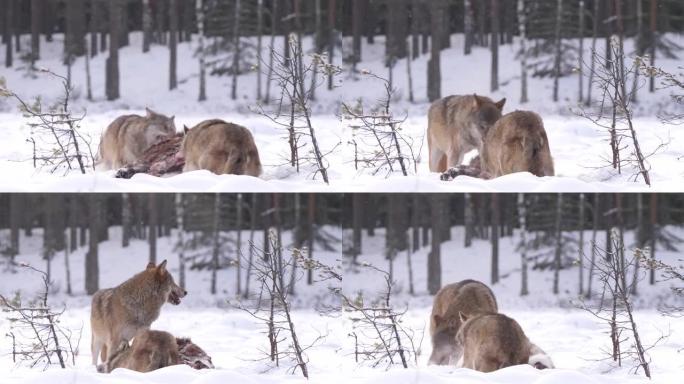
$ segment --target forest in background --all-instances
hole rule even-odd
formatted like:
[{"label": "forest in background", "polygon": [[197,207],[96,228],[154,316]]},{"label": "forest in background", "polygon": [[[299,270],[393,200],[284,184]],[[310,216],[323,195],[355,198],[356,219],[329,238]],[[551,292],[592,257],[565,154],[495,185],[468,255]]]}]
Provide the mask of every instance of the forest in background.
[{"label": "forest in background", "polygon": [[[149,242],[148,255],[140,254],[142,266],[146,260],[157,263],[167,258],[179,258],[179,283],[184,285],[185,269],[204,270],[211,274],[212,293],[216,293],[216,270],[231,268],[243,269],[249,273],[248,266],[239,263],[250,262],[255,253],[268,253],[273,243],[268,237],[274,234],[284,250],[307,248],[307,257],[316,258],[316,250],[334,250],[341,241],[337,232],[341,207],[341,196],[330,194],[152,194],[0,194],[0,253],[4,270],[14,270],[17,266],[14,259],[23,249],[19,239],[35,236],[42,237],[42,257],[49,275],[51,261],[58,253],[68,255],[80,248],[86,248],[85,267],[85,290],[89,295],[100,289],[98,260],[107,256],[109,250],[99,246],[102,242],[110,240],[109,233],[113,227],[121,227],[121,248],[127,248],[133,239]],[[176,244],[174,255],[157,255],[157,239],[171,237]],[[281,233],[291,231],[292,244],[280,243]],[[312,272],[308,272],[305,281],[312,285]],[[236,292],[241,292],[241,283],[238,277]]]},{"label": "forest in background", "polygon": [[[499,45],[514,44],[514,36],[528,42],[519,49],[518,57],[524,70],[522,76],[548,77],[553,83],[553,99],[558,102],[558,78],[580,71],[590,71],[584,66],[598,58],[583,58],[583,38],[592,38],[592,46],[608,64],[611,56],[610,42],[611,36],[634,39],[636,49],[629,55],[648,56],[650,66],[657,65],[657,57],[675,57],[682,48],[666,38],[667,33],[682,33],[684,22],[684,4],[676,0],[559,0],[555,1],[527,0],[512,1],[500,0],[477,1],[467,0],[336,0],[109,0],[34,0],[28,1],[4,0],[0,12],[6,67],[13,67],[16,55],[21,65],[29,68],[40,58],[41,36],[50,42],[55,34],[64,33],[64,62],[68,65],[79,57],[90,57],[109,51],[106,72],[106,94],[108,101],[120,98],[119,77],[119,48],[130,44],[129,35],[131,31],[143,31],[142,52],[148,52],[152,44],[166,45],[169,50],[169,90],[177,87],[177,43],[192,42],[193,35],[197,36],[197,56],[200,68],[199,100],[205,100],[205,74],[232,76],[231,97],[237,99],[238,75],[256,70],[259,74],[256,85],[258,101],[268,101],[270,86],[262,93],[263,83],[271,83],[274,55],[289,58],[291,41],[301,45],[302,37],[311,36],[314,42],[311,54],[318,55],[333,64],[339,58],[353,72],[357,71],[356,64],[363,59],[361,39],[384,47],[388,79],[404,74],[393,74],[392,67],[401,59],[415,59],[424,54],[431,58],[426,72],[428,100],[435,100],[442,96],[441,85],[440,51],[450,48],[452,33],[464,33],[463,55],[469,55],[474,46],[488,47],[491,52],[491,91],[499,88]],[[591,80],[579,88],[587,87],[586,95],[580,92],[579,101],[591,102]],[[284,39],[283,47],[274,47],[275,36],[295,36],[294,40]],[[270,57],[261,57],[262,46],[270,46]],[[654,93],[656,82],[652,75],[647,88]],[[522,84],[521,101],[526,101],[526,84]],[[326,83],[329,90],[335,86],[331,76]]]}]

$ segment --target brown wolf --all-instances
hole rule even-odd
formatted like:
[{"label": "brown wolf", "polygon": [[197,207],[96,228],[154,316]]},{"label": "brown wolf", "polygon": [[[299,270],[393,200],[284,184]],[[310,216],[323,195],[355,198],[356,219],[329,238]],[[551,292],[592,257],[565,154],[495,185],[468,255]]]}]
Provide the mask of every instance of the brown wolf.
[{"label": "brown wolf", "polygon": [[445,172],[448,168],[455,167],[461,164],[466,153],[473,149],[477,149],[481,152],[484,139],[488,131],[501,116],[502,110],[506,102],[505,98],[495,103],[489,98],[477,95],[467,96],[449,96],[436,101],[431,104],[428,114],[428,126],[427,130],[430,165],[430,172]]},{"label": "brown wolf", "polygon": [[132,164],[128,164],[124,167],[118,170],[115,177],[129,179],[134,175],[140,173],[145,173],[156,176],[161,176],[166,174],[179,173],[183,170],[184,163],[178,155],[184,135],[178,132],[177,134],[161,141],[151,146],[145,150],[141,157]]},{"label": "brown wolf", "polygon": [[102,362],[107,361],[107,352],[117,347],[123,342],[127,342],[141,330],[148,330],[153,321],[158,318],[161,307],[167,301],[175,305],[180,304],[181,298],[186,296],[187,292],[175,284],[173,277],[166,269],[166,259],[157,266],[150,262],[146,269],[116,287],[99,290],[93,295],[91,310],[91,330],[92,334],[91,347],[93,365],[97,365],[97,359],[101,352]]},{"label": "brown wolf", "polygon": [[530,357],[530,343],[519,324],[514,320],[502,314],[492,313],[481,313],[469,317],[461,313],[460,318],[463,324],[456,336],[456,344],[464,351],[456,365],[484,372],[490,372],[513,365],[527,364]]},{"label": "brown wolf", "polygon": [[252,135],[249,130],[241,126],[221,120],[216,119],[203,121],[191,129],[185,128],[186,135],[181,147],[180,155],[185,162],[183,172],[205,169],[217,174],[229,174],[259,176],[262,170],[259,154]]},{"label": "brown wolf", "polygon": [[176,134],[176,129],[173,116],[168,117],[146,108],[147,116],[129,115],[121,116],[114,120],[107,128],[100,141],[97,167],[106,170],[119,168],[136,161],[148,147]]},{"label": "brown wolf", "polygon": [[489,131],[486,137],[481,157],[483,171],[489,173],[491,177],[497,177],[507,174],[518,172],[529,172],[540,177],[554,175],[554,166],[550,151],[548,138],[541,117],[536,113],[529,111],[514,111],[503,116]]},{"label": "brown wolf", "polygon": [[483,283],[473,280],[466,280],[451,284],[441,288],[434,299],[430,322],[430,331],[433,349],[429,360],[430,364],[446,365],[455,362],[460,357],[462,350],[458,348],[455,338],[462,324],[459,316],[459,312],[471,316],[480,313],[497,312],[498,308],[496,300],[491,290]]},{"label": "brown wolf", "polygon": [[121,341],[118,346],[108,358],[105,363],[98,367],[98,371],[104,373],[108,373],[117,368],[124,368],[140,372],[147,372],[173,365],[181,364],[178,346],[175,337],[168,332],[149,330],[140,330],[135,336],[131,345],[126,341]]},{"label": "brown wolf", "polygon": [[449,181],[460,175],[464,175],[488,179],[516,172],[529,172],[540,177],[554,175],[554,166],[550,151],[548,140],[541,117],[536,113],[529,111],[515,111],[503,116],[489,131],[485,138],[480,157],[474,159],[469,166],[459,166],[451,168],[442,174],[441,180]]}]

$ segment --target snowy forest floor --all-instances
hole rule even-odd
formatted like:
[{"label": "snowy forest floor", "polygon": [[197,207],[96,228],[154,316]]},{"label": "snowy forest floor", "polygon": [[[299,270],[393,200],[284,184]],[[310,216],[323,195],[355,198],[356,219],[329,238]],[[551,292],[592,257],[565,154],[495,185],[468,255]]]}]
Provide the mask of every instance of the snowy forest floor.
[{"label": "snowy forest floor", "polygon": [[[83,293],[83,260],[85,249],[79,249],[71,255],[73,296],[64,295],[64,255],[58,254],[53,261],[54,291],[49,299],[55,305],[67,305],[60,325],[82,331],[76,365],[65,370],[53,367],[46,372],[15,365],[12,361],[10,344],[5,337],[0,345],[0,372],[4,372],[2,383],[182,383],[205,384],[233,382],[253,384],[282,383],[351,383],[436,384],[457,382],[510,384],[523,382],[536,384],[631,383],[673,383],[679,381],[684,366],[681,357],[684,346],[684,320],[662,316],[657,310],[659,306],[673,301],[667,282],[651,286],[642,281],[635,303],[638,309],[636,316],[643,339],[647,343],[665,334],[669,336],[648,353],[652,361],[653,381],[648,381],[641,373],[634,375],[629,364],[619,369],[603,360],[609,339],[605,327],[590,315],[573,307],[569,301],[577,296],[577,267],[569,267],[560,272],[561,294],[551,295],[551,271],[529,270],[530,296],[518,296],[520,280],[519,258],[514,251],[514,237],[501,240],[500,282],[492,286],[498,300],[500,311],[516,319],[530,338],[549,353],[558,369],[540,371],[528,366],[511,367],[487,374],[451,367],[427,366],[427,359],[431,350],[428,325],[432,297],[427,294],[426,247],[413,254],[415,295],[408,294],[406,253],[401,253],[395,260],[396,295],[393,299],[398,308],[409,307],[403,319],[404,326],[417,330],[420,347],[419,361],[407,370],[396,366],[386,370],[384,365],[375,368],[354,362],[353,323],[346,314],[331,317],[319,314],[311,308],[331,300],[325,285],[300,283],[297,287],[293,316],[300,337],[305,343],[324,335],[323,340],[308,352],[311,379],[307,381],[297,373],[291,374],[288,364],[273,368],[258,359],[264,356],[258,350],[267,347],[265,329],[250,316],[225,304],[225,299],[235,296],[235,268],[219,271],[220,294],[209,295],[209,271],[188,271],[188,295],[179,306],[165,305],[153,328],[189,337],[211,355],[217,370],[196,371],[186,366],[170,367],[146,374],[117,369],[111,375],[98,374],[90,363],[89,297]],[[453,228],[451,240],[442,245],[442,284],[469,278],[490,282],[489,242],[477,239],[468,250],[462,246],[462,228]],[[110,240],[100,245],[100,287],[116,285],[142,268],[147,258],[147,242],[135,240],[125,249],[120,247],[120,229],[110,230]],[[365,298],[374,297],[380,287],[378,276],[361,267],[356,273],[345,262],[343,288],[346,293],[362,291]],[[26,272],[8,273],[2,264],[0,268],[0,292],[8,295],[20,289],[24,298],[34,294],[38,287],[37,276],[30,276]],[[364,250],[359,259],[385,269],[383,229],[378,229],[375,237],[363,237]],[[35,231],[33,237],[21,239],[22,251],[17,260],[42,267],[40,231]],[[178,266],[173,250],[174,237],[158,239],[159,255],[169,259],[170,272],[177,276]],[[339,250],[332,252],[316,251],[316,258],[330,265],[341,264]],[[657,257],[672,263],[679,258],[678,252],[661,251]],[[0,335],[4,335],[11,325],[0,315]],[[286,232],[283,240],[287,244],[290,235]]]},{"label": "snowy forest floor", "polygon": [[[337,77],[332,91],[320,87],[312,107],[319,142],[329,167],[330,185],[326,185],[319,176],[313,180],[313,168],[305,165],[299,174],[287,164],[288,152],[284,130],[253,112],[256,96],[256,72],[247,72],[238,77],[238,100],[229,99],[231,78],[210,76],[207,81],[208,101],[197,103],[198,69],[195,43],[181,43],[178,52],[179,89],[168,91],[168,49],[155,45],[148,54],[141,53],[140,33],[132,33],[130,46],[121,49],[121,99],[109,103],[104,97],[104,64],[107,54],[99,54],[91,60],[94,101],[86,101],[84,60],[79,58],[73,66],[74,108],[87,113],[81,130],[91,138],[94,152],[105,127],[118,115],[143,112],[147,106],[167,115],[175,115],[178,130],[210,118],[219,118],[245,125],[253,132],[264,166],[264,173],[260,178],[226,175],[219,176],[201,171],[165,178],[137,175],[131,180],[113,179],[113,172],[94,172],[84,175],[73,172],[65,177],[32,167],[31,129],[11,99],[0,100],[0,131],[4,135],[0,150],[0,190],[12,191],[338,191],[404,192],[425,191],[508,191],[531,192],[560,191],[684,191],[684,167],[680,161],[683,136],[676,126],[662,124],[656,116],[666,113],[682,113],[682,106],[672,103],[670,90],[659,90],[652,94],[641,88],[635,110],[635,124],[643,152],[650,153],[664,143],[668,144],[649,159],[652,183],[650,189],[627,168],[620,174],[605,168],[609,148],[606,134],[577,114],[578,74],[560,78],[560,102],[551,102],[552,78],[529,78],[530,103],[522,105],[518,102],[520,91],[520,69],[515,58],[519,45],[504,45],[500,51],[500,63],[515,63],[500,66],[500,89],[492,94],[489,90],[489,50],[477,46],[469,57],[462,55],[462,35],[452,35],[452,47],[442,53],[442,95],[475,93],[508,99],[504,112],[520,109],[534,110],[543,116],[556,166],[557,177],[537,178],[529,174],[515,174],[488,181],[464,177],[451,182],[441,182],[437,174],[429,172],[427,143],[425,138],[427,103],[426,94],[426,54],[412,62],[415,103],[408,103],[406,60],[401,60],[394,68],[394,86],[397,90],[392,105],[395,116],[407,116],[401,132],[413,142],[417,165],[408,177],[354,168],[353,130],[339,116],[341,102],[354,103],[359,99],[370,108],[382,95],[382,83],[351,72],[348,67]],[[60,85],[40,74],[33,78],[24,66],[0,71],[10,89],[27,99],[39,96],[48,104],[59,97]],[[66,73],[62,60],[62,36],[56,35],[53,42],[43,44],[42,59],[36,65],[61,73]],[[384,50],[382,44],[369,45],[364,42],[363,61],[357,66],[387,78],[388,70],[383,66]],[[657,65],[668,71],[680,73],[681,60],[658,58]],[[671,39],[682,46],[684,42],[682,35],[671,35]],[[374,151],[377,147],[370,143],[359,150]],[[339,51],[334,62],[342,66]],[[272,98],[279,93],[272,84]],[[630,39],[625,50],[631,52]],[[584,58],[591,57],[588,47]],[[305,49],[311,40],[305,39]],[[588,39],[584,47],[592,46]]]}]

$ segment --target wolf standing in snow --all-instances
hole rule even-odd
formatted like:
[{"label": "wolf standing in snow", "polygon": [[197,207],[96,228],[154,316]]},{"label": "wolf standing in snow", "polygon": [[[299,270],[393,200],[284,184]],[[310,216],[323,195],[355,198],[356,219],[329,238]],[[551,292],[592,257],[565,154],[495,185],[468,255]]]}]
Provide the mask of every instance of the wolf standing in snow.
[{"label": "wolf standing in snow", "polygon": [[136,334],[134,339],[130,347],[127,341],[121,341],[118,346],[110,355],[104,364],[98,367],[98,371],[104,373],[108,373],[117,368],[124,368],[140,372],[148,372],[165,367],[182,363],[180,356],[176,338],[168,332],[149,330],[142,330]]},{"label": "wolf standing in snow", "polygon": [[150,262],[146,269],[116,287],[99,290],[93,295],[91,309],[91,330],[92,334],[91,347],[93,365],[97,365],[99,354],[103,362],[107,361],[107,353],[120,346],[122,342],[129,342],[139,331],[149,329],[150,325],[158,318],[162,305],[167,301],[177,306],[187,292],[177,285],[172,276],[167,270],[166,260],[157,266]]},{"label": "wolf standing in snow", "polygon": [[115,169],[135,162],[143,153],[146,149],[155,144],[176,134],[176,128],[174,122],[174,117],[168,117],[146,108],[147,116],[131,115],[121,116],[114,120],[107,128],[100,141],[97,167],[104,170]]},{"label": "wolf standing in snow", "polygon": [[478,313],[497,312],[497,303],[493,293],[485,284],[474,280],[465,280],[460,282],[447,285],[441,288],[435,296],[430,321],[430,331],[433,349],[429,360],[430,364],[446,365],[455,362],[460,356],[463,351],[458,349],[455,338],[462,324],[459,315],[461,313],[472,316]]},{"label": "wolf standing in snow", "polygon": [[427,130],[430,165],[430,172],[444,172],[449,168],[458,166],[462,163],[465,154],[473,149],[482,150],[483,141],[489,130],[501,116],[506,99],[495,102],[486,97],[475,95],[469,96],[449,96],[436,101],[431,104],[428,114],[428,126]]},{"label": "wolf standing in snow", "polygon": [[249,130],[241,126],[216,119],[203,121],[191,129],[185,128],[186,135],[179,154],[185,162],[183,172],[203,169],[208,170],[216,174],[226,174],[247,175],[258,177],[262,170],[259,154],[252,135]]}]

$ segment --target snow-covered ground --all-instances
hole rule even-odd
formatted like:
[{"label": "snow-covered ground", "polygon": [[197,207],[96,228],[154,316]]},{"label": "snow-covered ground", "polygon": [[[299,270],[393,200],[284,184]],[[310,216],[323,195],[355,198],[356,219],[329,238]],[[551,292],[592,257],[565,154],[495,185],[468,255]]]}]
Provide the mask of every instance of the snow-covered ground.
[{"label": "snow-covered ground", "polygon": [[[74,296],[65,296],[63,256],[58,254],[53,263],[55,290],[50,299],[53,304],[66,303],[67,309],[62,318],[62,326],[83,330],[76,365],[65,370],[53,367],[46,372],[15,366],[8,354],[10,347],[4,338],[0,346],[1,383],[78,383],[176,383],[180,384],[245,383],[253,384],[292,383],[360,384],[365,383],[419,384],[464,383],[533,384],[644,383],[672,384],[680,381],[684,365],[681,356],[684,345],[684,324],[683,320],[663,317],[655,310],[659,304],[671,300],[667,284],[641,285],[636,314],[643,340],[652,340],[664,333],[671,335],[648,353],[652,359],[653,381],[632,373],[628,367],[616,368],[601,360],[608,339],[604,327],[591,316],[570,306],[568,300],[576,296],[576,267],[561,272],[561,295],[551,296],[550,272],[530,271],[530,296],[519,298],[519,259],[512,250],[513,242],[506,238],[501,241],[501,281],[493,286],[501,311],[515,318],[530,338],[552,356],[558,369],[539,371],[527,366],[517,366],[486,374],[464,369],[428,366],[427,361],[431,348],[427,324],[432,299],[426,292],[425,261],[427,250],[421,249],[413,255],[416,296],[407,295],[406,255],[401,253],[395,261],[395,277],[398,281],[395,302],[398,306],[410,305],[403,324],[424,333],[418,363],[410,368],[373,368],[355,363],[353,340],[348,336],[354,325],[345,315],[330,317],[320,315],[311,308],[328,299],[325,287],[300,284],[293,314],[300,337],[305,343],[324,334],[323,340],[308,352],[310,380],[304,380],[298,372],[292,375],[287,365],[272,369],[260,359],[258,348],[267,346],[263,327],[246,313],[225,306],[225,299],[234,296],[234,269],[221,271],[219,277],[220,295],[209,295],[209,272],[188,272],[188,295],[179,306],[165,305],[153,328],[190,337],[212,356],[216,370],[195,371],[186,366],[170,367],[144,374],[119,369],[108,375],[96,373],[90,362],[89,297],[83,293],[83,249],[72,254]],[[443,284],[467,278],[489,281],[488,243],[477,239],[467,251],[462,247],[462,231],[458,228],[452,230],[453,240],[443,244],[442,279]],[[147,243],[133,240],[130,248],[121,250],[118,230],[111,230],[111,240],[102,244],[100,260],[101,286],[110,286],[118,283],[137,271],[146,260]],[[37,289],[35,277],[23,272],[12,274],[0,270],[0,292],[7,294],[20,288],[25,296]],[[354,273],[345,267],[343,289],[348,292],[363,290],[366,297],[370,297],[378,287],[379,279],[368,272]],[[373,238],[364,237],[364,252],[359,259],[384,268],[383,233],[381,228]],[[22,238],[22,253],[18,259],[41,267],[39,230],[32,239]],[[171,273],[177,273],[177,265],[169,238],[160,238],[159,254],[169,258]],[[328,264],[340,263],[339,252],[318,252],[316,257]],[[676,260],[676,253],[662,251],[658,257],[668,261]],[[4,335],[10,324],[0,315],[0,335]]]},{"label": "snow-covered ground", "polygon": [[[539,191],[634,191],[638,190],[681,191],[684,186],[684,167],[681,162],[682,133],[676,126],[662,125],[655,116],[665,112],[682,112],[682,106],[671,103],[670,90],[660,90],[652,95],[642,89],[635,111],[635,124],[643,151],[648,154],[662,143],[670,143],[650,159],[652,188],[648,188],[641,180],[634,181],[633,172],[626,169],[621,176],[602,168],[609,148],[606,134],[572,112],[576,108],[578,76],[574,75],[560,79],[561,100],[557,103],[551,102],[551,80],[531,78],[529,82],[530,103],[523,105],[519,103],[520,68],[515,58],[517,46],[506,45],[501,48],[500,89],[494,93],[489,92],[489,51],[477,47],[469,57],[462,54],[462,36],[452,35],[452,47],[442,54],[442,95],[476,93],[496,98],[507,97],[506,111],[525,109],[537,111],[543,116],[556,166],[557,177],[537,178],[527,174],[516,174],[489,181],[464,177],[452,182],[441,182],[437,174],[428,171],[427,144],[425,138],[427,102],[425,85],[427,56],[423,55],[412,63],[416,104],[407,102],[406,60],[395,65],[394,76],[397,93],[392,105],[396,116],[408,116],[401,131],[415,142],[418,159],[417,175],[406,177],[396,175],[386,178],[384,172],[375,176],[355,170],[353,163],[352,130],[338,116],[341,102],[352,103],[359,99],[371,105],[381,96],[382,86],[378,81],[345,72],[337,78],[335,90],[319,89],[313,106],[314,122],[320,144],[329,166],[330,186],[326,185],[319,176],[312,180],[312,169],[305,169],[299,174],[285,164],[287,145],[283,130],[254,113],[256,74],[252,72],[239,76],[237,101],[229,99],[231,80],[226,77],[209,77],[207,87],[208,101],[197,103],[198,65],[193,55],[196,44],[182,43],[178,48],[179,89],[168,91],[168,49],[154,45],[149,53],[141,54],[139,34],[133,33],[130,46],[121,49],[121,99],[110,103],[104,99],[104,53],[91,60],[94,102],[85,101],[85,81],[84,60],[78,59],[73,68],[73,80],[78,98],[74,103],[75,109],[88,111],[82,130],[92,137],[95,149],[101,133],[114,118],[125,113],[143,113],[145,106],[176,117],[177,129],[210,118],[220,118],[245,125],[252,130],[264,164],[264,174],[260,179],[197,172],[166,178],[139,175],[130,180],[114,180],[111,173],[70,174],[65,177],[34,169],[31,160],[30,130],[11,100],[0,100],[0,128],[3,138],[0,148],[0,190],[15,191],[326,191],[335,192],[358,191]],[[8,87],[27,99],[37,96],[53,102],[59,94],[60,85],[41,76],[29,78],[26,71],[18,65],[12,69],[0,68],[0,75],[6,79]],[[55,36],[55,42],[44,44],[38,65],[63,74],[61,36]],[[386,77],[387,70],[383,65],[384,49],[382,44],[364,45],[364,60],[358,67]],[[669,71],[680,72],[681,61],[677,59],[658,59],[658,65]],[[684,44],[682,35],[671,35],[674,41]]]}]

